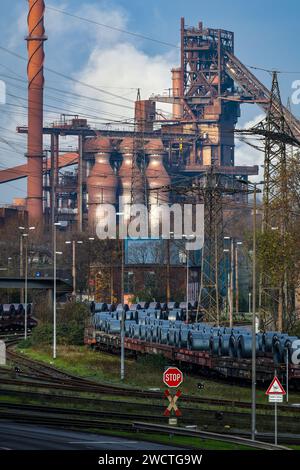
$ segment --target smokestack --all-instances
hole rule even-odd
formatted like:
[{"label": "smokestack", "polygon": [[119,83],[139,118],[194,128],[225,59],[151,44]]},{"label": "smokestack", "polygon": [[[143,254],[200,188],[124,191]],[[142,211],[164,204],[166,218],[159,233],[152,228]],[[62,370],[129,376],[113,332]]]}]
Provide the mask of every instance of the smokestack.
[{"label": "smokestack", "polygon": [[44,42],[46,39],[44,25],[44,17],[45,5],[44,0],[28,0],[29,5],[27,46],[28,50],[28,64],[27,68],[28,80],[28,145],[27,149],[28,167],[27,194],[27,207],[29,218],[29,223],[42,225],[43,221],[43,99],[44,77],[43,69],[44,61]]}]

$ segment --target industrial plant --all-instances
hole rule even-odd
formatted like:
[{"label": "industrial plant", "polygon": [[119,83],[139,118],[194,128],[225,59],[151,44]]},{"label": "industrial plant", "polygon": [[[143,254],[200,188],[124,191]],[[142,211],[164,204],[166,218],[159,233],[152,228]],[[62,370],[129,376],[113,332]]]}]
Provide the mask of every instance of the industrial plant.
[{"label": "industrial plant", "polygon": [[[120,100],[130,117],[97,125],[83,113],[66,113],[63,106],[56,106],[57,117],[50,122],[46,118],[45,91],[47,83],[47,41],[51,41],[51,29],[48,37],[46,9],[102,28],[109,26],[55,7],[44,0],[28,0],[27,36],[26,114],[14,132],[26,140],[25,164],[0,166],[0,191],[7,184],[27,181],[26,199],[12,193],[11,202],[0,207],[0,371],[12,397],[24,399],[23,422],[76,429],[131,433],[187,436],[188,447],[192,438],[220,440],[223,435],[234,449],[245,446],[270,450],[286,450],[285,446],[300,442],[296,420],[300,382],[299,348],[300,314],[299,172],[300,122],[282,98],[280,71],[245,65],[237,55],[234,32],[204,24],[195,12],[192,26],[184,17],[178,18],[177,61],[169,71],[168,88],[143,96],[142,85],[134,89],[134,100],[125,99],[112,87],[107,94]],[[75,400],[80,414],[49,410],[49,404],[29,415],[29,410],[47,387],[52,391],[42,400],[53,400],[57,411],[68,391],[70,401]],[[238,165],[237,142],[261,154],[263,165],[255,159],[247,165]],[[257,105],[263,116],[255,124],[239,125],[243,105]],[[155,400],[164,394],[157,385],[156,372],[162,368],[168,408],[158,416],[153,409]],[[275,432],[268,407],[256,392],[270,382],[267,394],[275,405]],[[149,368],[149,383],[143,388],[132,371],[133,367]],[[287,421],[277,430],[277,403],[286,396],[283,412]],[[178,388],[187,377],[183,413],[175,405],[182,393]],[[1,367],[1,338],[13,376]],[[21,421],[18,406],[8,402],[4,416],[14,416]],[[83,418],[86,395],[97,412]],[[268,72],[268,84],[262,84],[254,70]],[[136,403],[124,402],[124,410],[120,410],[119,398],[131,395]],[[112,26],[117,32],[153,40],[148,37]],[[230,399],[214,395],[219,385],[210,385],[221,382],[221,393],[229,393]],[[251,385],[251,396],[245,400],[243,389]],[[202,379],[207,380],[209,397],[200,395],[206,393]],[[114,364],[120,357],[120,378]],[[88,362],[87,371],[80,364],[81,357]],[[82,95],[70,93],[78,102]],[[87,85],[82,80],[70,78],[79,84]],[[236,386],[241,396],[232,395]],[[104,361],[95,367],[97,357]],[[131,406],[137,410],[134,418]],[[58,357],[63,359],[57,368]]]}]

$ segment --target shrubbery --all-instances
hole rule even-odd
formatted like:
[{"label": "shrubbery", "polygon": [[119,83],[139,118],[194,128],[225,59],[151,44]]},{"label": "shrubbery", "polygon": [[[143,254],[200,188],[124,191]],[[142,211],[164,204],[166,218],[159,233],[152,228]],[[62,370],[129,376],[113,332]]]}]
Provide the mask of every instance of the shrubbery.
[{"label": "shrubbery", "polygon": [[[84,331],[86,320],[89,315],[88,308],[85,304],[79,303],[69,303],[57,311],[57,344],[66,345],[82,345],[84,338]],[[23,341],[19,343],[19,347],[23,348],[41,345],[50,345],[53,341],[53,324],[48,320],[43,322],[39,322],[39,324],[33,331],[30,337],[27,341]]]}]

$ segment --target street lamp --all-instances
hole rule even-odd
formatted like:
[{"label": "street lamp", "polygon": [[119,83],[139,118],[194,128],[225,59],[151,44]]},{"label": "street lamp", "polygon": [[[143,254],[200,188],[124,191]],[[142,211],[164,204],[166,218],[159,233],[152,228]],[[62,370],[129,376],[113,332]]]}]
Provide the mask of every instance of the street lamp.
[{"label": "street lamp", "polygon": [[[91,269],[91,248],[90,243],[88,245],[88,301],[90,301],[90,287]],[[91,242],[92,242],[96,239],[94,237],[90,237],[88,238],[89,242]]]},{"label": "street lamp", "polygon": [[30,231],[36,230],[34,226],[31,226],[26,229],[26,228],[22,226],[18,228],[23,232],[24,230],[28,230],[27,231],[26,233],[22,233],[20,239],[20,275],[23,276],[23,239],[25,238],[26,241],[25,246],[25,276],[24,280],[25,294],[25,298],[24,302],[25,306],[24,323],[24,339],[26,340],[27,338],[28,312],[27,313],[28,307],[28,240]]},{"label": "street lamp", "polygon": [[251,419],[251,436],[252,440],[255,440],[256,430],[256,240],[257,218],[257,185],[265,183],[262,181],[258,183],[253,183],[254,188],[253,195],[253,242],[252,273],[253,278],[252,281],[252,305],[253,309],[252,316],[252,396]]},{"label": "street lamp", "polygon": [[233,238],[229,236],[225,236],[223,240],[229,240],[230,242],[230,249],[225,249],[222,251],[227,252],[230,254],[230,261],[229,280],[229,326],[232,327],[233,325],[233,283],[234,263],[234,240]]},{"label": "street lamp", "polygon": [[56,359],[57,355],[57,337],[56,339],[57,333],[57,307],[56,303],[57,279],[56,280],[57,274],[56,270],[57,260],[57,256],[60,252],[56,252],[57,238],[57,227],[58,227],[62,226],[60,222],[55,222],[53,228],[54,228],[53,235],[53,359]]},{"label": "street lamp", "polygon": [[[189,321],[189,251],[186,247],[185,253],[186,257],[186,323],[190,322]],[[194,238],[194,235],[183,235],[183,238],[188,239],[190,238]]]},{"label": "street lamp", "polygon": [[[72,294],[76,301],[76,242],[75,240],[71,241],[72,240],[68,240],[64,242],[66,243],[64,244],[71,245],[72,243],[72,274],[73,290]],[[83,244],[83,242],[82,240],[78,240],[77,242],[78,246],[79,244]]]},{"label": "street lamp", "polygon": [[235,253],[235,289],[236,299],[235,297],[236,303],[236,315],[238,315],[239,311],[239,260],[238,255],[239,257],[239,252],[238,247],[243,245],[243,243],[242,241],[238,241],[236,242]]}]

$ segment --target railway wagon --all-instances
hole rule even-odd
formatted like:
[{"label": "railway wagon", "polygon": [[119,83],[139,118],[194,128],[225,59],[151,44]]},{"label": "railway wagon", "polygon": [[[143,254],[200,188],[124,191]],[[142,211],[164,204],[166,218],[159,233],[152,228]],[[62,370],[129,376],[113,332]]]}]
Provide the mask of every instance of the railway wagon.
[{"label": "railway wagon", "polygon": [[[240,379],[246,381],[251,380],[252,335],[250,327],[222,327],[203,322],[185,323],[184,318],[184,310],[178,305],[163,309],[156,302],[156,305],[149,305],[145,308],[134,306],[123,308],[121,305],[115,308],[100,303],[98,308],[93,307],[93,313],[90,324],[85,333],[85,343],[97,349],[102,349],[112,352],[117,352],[120,348],[122,321],[124,321],[124,342],[126,351],[134,355],[141,354],[160,354],[164,356],[172,363],[188,367],[204,375],[217,376]],[[270,331],[256,333],[257,382],[269,382],[276,372],[284,382],[288,368],[290,386],[300,389],[300,341],[298,337],[278,332]]]}]

